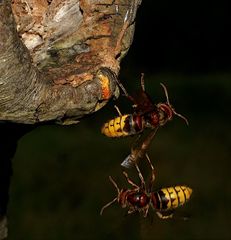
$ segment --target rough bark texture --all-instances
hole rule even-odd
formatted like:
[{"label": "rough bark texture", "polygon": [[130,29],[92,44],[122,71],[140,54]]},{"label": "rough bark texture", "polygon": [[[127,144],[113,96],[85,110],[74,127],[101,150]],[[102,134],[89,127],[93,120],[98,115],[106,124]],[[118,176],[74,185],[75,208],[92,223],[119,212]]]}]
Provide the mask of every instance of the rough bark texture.
[{"label": "rough bark texture", "polygon": [[105,105],[110,98],[119,94],[116,79],[119,72],[120,61],[129,49],[133,38],[135,14],[142,0],[22,0],[0,0],[0,130],[1,134],[0,143],[0,240],[7,237],[7,221],[6,217],[10,179],[12,173],[11,160],[16,150],[18,139],[32,128],[37,123],[52,121],[62,124],[70,124],[78,122],[80,118],[96,111]]},{"label": "rough bark texture", "polygon": [[0,1],[0,120],[30,124],[47,121],[57,121],[62,124],[69,124],[77,121],[85,115],[96,111],[106,104],[111,97],[118,94],[118,90],[115,79],[119,71],[119,64],[121,59],[127,51],[132,41],[134,29],[134,19],[140,0],[97,1],[93,0],[55,0],[51,1],[43,0],[18,0],[12,1],[12,13],[10,0]]}]

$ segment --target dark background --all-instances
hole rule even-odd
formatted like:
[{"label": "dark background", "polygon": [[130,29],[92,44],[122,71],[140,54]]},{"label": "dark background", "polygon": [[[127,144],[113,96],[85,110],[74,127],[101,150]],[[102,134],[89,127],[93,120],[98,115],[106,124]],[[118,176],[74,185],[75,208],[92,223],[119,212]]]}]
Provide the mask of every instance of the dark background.
[{"label": "dark background", "polygon": [[[144,72],[146,88],[155,103],[166,101],[159,83],[164,82],[168,88],[170,100],[178,112],[186,115],[190,123],[189,128],[178,117],[158,131],[149,152],[157,173],[155,188],[164,187],[180,184],[186,184],[192,187],[194,191],[190,202],[176,211],[173,219],[161,221],[151,209],[148,218],[144,219],[137,214],[126,216],[126,211],[116,204],[105,210],[103,217],[99,215],[100,207],[115,197],[116,191],[108,180],[108,175],[112,175],[121,187],[126,185],[120,164],[128,153],[133,139],[110,139],[100,134],[100,128],[103,123],[116,115],[112,102],[103,109],[74,126],[63,127],[59,126],[42,126],[24,136],[20,141],[16,154],[13,160],[14,168],[11,189],[11,198],[9,208],[9,239],[26,240],[102,239],[230,239],[231,198],[230,179],[230,123],[229,119],[231,90],[230,31],[229,8],[223,1],[163,1],[144,0],[138,12],[136,30],[133,44],[122,63],[120,78],[130,93],[139,87],[140,72]],[[130,110],[130,103],[121,97],[118,104],[124,113]],[[145,161],[141,166],[145,177],[149,176],[150,172]],[[138,181],[136,174],[133,170],[129,170],[129,174]],[[182,220],[184,216],[190,217],[187,221]]]}]

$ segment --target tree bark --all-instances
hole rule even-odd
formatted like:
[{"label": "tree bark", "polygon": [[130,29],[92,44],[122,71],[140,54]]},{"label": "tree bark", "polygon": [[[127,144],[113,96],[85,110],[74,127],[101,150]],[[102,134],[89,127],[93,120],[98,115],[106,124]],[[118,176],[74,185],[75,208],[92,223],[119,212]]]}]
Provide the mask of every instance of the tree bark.
[{"label": "tree bark", "polygon": [[12,1],[6,0],[0,2],[0,120],[29,124],[47,121],[54,121],[64,124],[74,123],[87,114],[95,112],[107,103],[110,98],[119,94],[115,79],[118,75],[120,62],[131,44],[134,30],[134,21],[137,8],[141,0],[96,1],[98,0],[55,0],[51,1],[45,0],[16,0]]}]

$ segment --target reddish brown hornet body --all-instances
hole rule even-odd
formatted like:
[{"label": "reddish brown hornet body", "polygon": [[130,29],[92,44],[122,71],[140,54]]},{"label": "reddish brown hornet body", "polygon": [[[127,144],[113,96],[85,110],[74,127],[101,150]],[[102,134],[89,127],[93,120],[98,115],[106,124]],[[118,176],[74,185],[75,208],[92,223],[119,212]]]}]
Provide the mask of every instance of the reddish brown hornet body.
[{"label": "reddish brown hornet body", "polygon": [[116,183],[111,176],[109,178],[110,180],[117,190],[117,197],[107,204],[102,208],[100,213],[102,216],[103,210],[112,204],[117,201],[121,206],[123,208],[128,208],[128,214],[139,211],[145,218],[147,216],[150,206],[156,211],[157,215],[161,218],[168,218],[173,216],[172,211],[182,205],[186,203],[190,198],[192,191],[192,189],[184,185],[180,186],[176,186],[164,188],[153,192],[152,187],[155,178],[154,173],[154,169],[147,155],[147,158],[151,166],[152,170],[152,177],[150,183],[149,189],[147,191],[143,177],[137,165],[135,164],[137,170],[139,174],[141,181],[141,186],[136,185],[128,176],[127,172],[123,172],[128,182],[134,188],[130,189],[119,189]]},{"label": "reddish brown hornet body", "polygon": [[125,167],[130,167],[140,159],[142,159],[146,153],[149,146],[157,131],[160,126],[164,126],[167,122],[172,120],[174,115],[175,115],[183,119],[188,126],[188,120],[183,116],[175,111],[175,110],[170,103],[169,100],[167,89],[164,84],[161,83],[165,93],[166,99],[166,103],[153,104],[151,99],[145,90],[143,74],[142,73],[141,82],[141,89],[138,93],[133,96],[129,95],[121,83],[117,81],[118,84],[123,91],[126,97],[132,101],[134,110],[134,113],[122,115],[117,107],[116,108],[120,116],[110,120],[103,125],[101,132],[105,135],[109,137],[124,137],[134,135],[139,135],[147,128],[151,129],[151,132],[144,138],[139,138],[131,148],[131,152],[121,165]]},{"label": "reddish brown hornet body", "polygon": [[161,83],[165,93],[167,101],[164,103],[153,104],[151,99],[145,90],[144,85],[143,75],[142,74],[141,82],[142,90],[132,97],[126,91],[122,84],[118,82],[119,85],[125,94],[125,96],[133,102],[134,112],[135,113],[122,115],[118,110],[119,116],[115,118],[110,120],[103,125],[101,132],[105,135],[109,137],[122,137],[129,136],[141,133],[146,128],[155,129],[166,124],[168,121],[172,120],[174,115],[176,115],[185,120],[188,125],[188,122],[186,118],[180,114],[177,113],[169,102],[167,89],[164,84]]}]

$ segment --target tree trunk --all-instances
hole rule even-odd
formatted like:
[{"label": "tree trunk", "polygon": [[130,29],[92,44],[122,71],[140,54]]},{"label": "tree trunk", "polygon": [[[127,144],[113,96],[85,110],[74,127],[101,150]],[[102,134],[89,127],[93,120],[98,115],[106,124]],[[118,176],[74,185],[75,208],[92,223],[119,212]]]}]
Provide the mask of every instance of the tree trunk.
[{"label": "tree trunk", "polygon": [[[142,0],[11,0],[0,0],[0,129],[1,133],[0,148],[0,239],[4,239],[7,233],[6,224],[6,214],[11,171],[11,160],[16,149],[18,139],[36,124],[49,121],[61,124],[70,124],[77,123],[81,118],[98,110],[102,107],[113,97],[118,97],[119,91],[117,84],[120,62],[127,52],[132,42],[134,30],[134,23],[136,12]],[[31,124],[27,126],[23,124]]]},{"label": "tree trunk", "polygon": [[79,0],[15,0],[11,2],[7,0],[0,2],[0,120],[29,124],[47,121],[54,121],[64,124],[74,123],[87,114],[93,113],[105,105],[112,96],[118,95],[118,90],[115,79],[118,74],[120,61],[127,51],[132,41],[134,29],[134,17],[141,0],[119,0],[115,1]]}]

